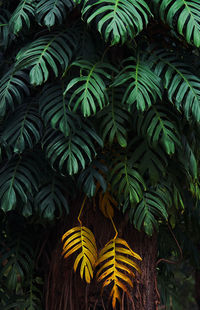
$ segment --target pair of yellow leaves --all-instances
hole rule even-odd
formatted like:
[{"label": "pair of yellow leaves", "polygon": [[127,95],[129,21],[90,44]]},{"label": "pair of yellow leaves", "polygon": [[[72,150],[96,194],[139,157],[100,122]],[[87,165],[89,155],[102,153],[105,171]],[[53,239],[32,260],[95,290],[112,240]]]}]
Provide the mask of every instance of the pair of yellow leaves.
[{"label": "pair of yellow leaves", "polygon": [[74,264],[74,271],[76,272],[78,266],[80,265],[80,274],[81,278],[86,280],[87,283],[90,283],[94,274],[94,270],[98,265],[99,269],[96,275],[98,282],[103,281],[102,289],[110,284],[113,284],[110,296],[112,299],[112,305],[115,310],[117,299],[121,304],[121,297],[119,288],[126,292],[129,297],[129,292],[128,287],[133,287],[132,278],[135,276],[132,269],[134,269],[141,273],[139,266],[132,259],[142,260],[140,256],[134,252],[132,250],[126,241],[117,237],[109,241],[100,252],[98,256],[95,238],[92,232],[86,226],[79,226],[71,229],[64,234],[62,238],[63,243],[63,252],[64,258],[68,258],[72,254],[78,251]]}]

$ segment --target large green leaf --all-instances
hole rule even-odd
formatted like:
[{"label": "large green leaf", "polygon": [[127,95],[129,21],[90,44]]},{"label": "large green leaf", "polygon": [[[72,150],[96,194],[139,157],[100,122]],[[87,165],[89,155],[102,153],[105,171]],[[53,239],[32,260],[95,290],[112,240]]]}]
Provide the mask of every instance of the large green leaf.
[{"label": "large green leaf", "polygon": [[97,186],[97,184],[98,182],[105,193],[106,190],[106,186],[107,188],[106,182],[103,176],[103,172],[105,174],[107,171],[107,169],[100,161],[94,160],[90,165],[79,174],[78,181],[77,183],[79,188],[89,197],[93,197],[95,194]]},{"label": "large green leaf", "polygon": [[138,169],[142,176],[146,177],[150,180],[152,184],[157,184],[161,177],[162,178],[166,173],[166,168],[168,164],[167,156],[160,146],[158,144],[155,149],[151,148],[145,139],[144,140],[138,137],[136,137],[130,142],[129,146],[129,150],[131,154],[132,161],[138,163]]},{"label": "large green leaf", "polygon": [[27,237],[27,233],[25,236],[20,232],[16,231],[14,235],[12,235],[12,240],[6,240],[6,244],[1,247],[0,256],[0,266],[4,265],[0,269],[0,281],[4,275],[4,282],[6,285],[7,290],[10,290],[17,293],[17,285],[19,282],[19,277],[21,283],[25,282],[28,278],[32,268],[33,264],[33,250],[30,244],[30,241]]},{"label": "large green leaf", "polygon": [[31,24],[30,20],[30,16],[34,16],[35,12],[36,0],[21,0],[14,12],[13,12],[9,22],[9,26],[11,30],[14,34],[18,34],[22,29],[24,25],[25,24],[29,29]]},{"label": "large green leaf", "polygon": [[171,203],[171,198],[170,193],[165,189],[167,188],[158,187],[154,189],[149,189],[145,192],[143,194],[140,202],[134,207],[132,205],[130,212],[130,218],[136,228],[139,230],[143,227],[145,231],[148,235],[152,235],[154,228],[158,228],[158,220],[161,216],[162,217],[166,220],[168,218],[167,207],[172,204]]},{"label": "large green leaf", "polygon": [[56,77],[58,76],[61,71],[68,67],[70,61],[76,44],[75,32],[71,29],[70,31],[60,32],[53,32],[47,35],[39,36],[39,38],[33,41],[25,47],[20,50],[16,57],[16,68],[19,69],[31,68],[30,73],[30,83],[34,85],[40,85],[45,82],[46,82],[49,77],[50,72],[49,67],[50,67]]},{"label": "large green leaf", "polygon": [[155,69],[155,73],[161,77],[167,92],[169,100],[174,103],[178,110],[183,109],[185,115],[188,120],[191,120],[191,117],[198,122],[200,122],[200,78],[192,73],[191,72],[189,66],[182,62],[176,57],[171,53],[164,50],[155,50],[150,52],[152,56],[153,54],[152,63]]},{"label": "large green leaf", "polygon": [[112,86],[117,87],[120,85],[125,84],[126,88],[124,93],[122,102],[128,105],[129,109],[135,104],[138,110],[144,111],[152,105],[152,103],[155,103],[157,99],[162,97],[161,85],[161,81],[159,77],[152,71],[150,67],[151,63],[143,57],[141,53],[137,53],[139,54],[135,57],[130,57],[124,60],[122,64],[124,68],[120,72],[115,78]]},{"label": "large green leaf", "polygon": [[148,22],[148,18],[151,13],[147,3],[143,0],[97,0],[93,1],[89,0],[85,2],[82,11],[83,18],[86,19],[89,24],[94,21],[97,25],[98,30],[103,36],[106,41],[110,41],[112,46],[120,42],[123,44],[130,38],[132,38],[142,31]]},{"label": "large green leaf", "polygon": [[190,145],[189,142],[185,136],[183,134],[182,139],[182,149],[179,150],[178,154],[178,158],[183,165],[184,169],[186,169],[187,173],[191,175],[194,180],[197,180],[198,178],[198,162],[197,164],[198,157],[195,156],[195,153],[193,149],[193,145]]},{"label": "large green leaf", "polygon": [[39,172],[37,165],[36,160],[33,158],[23,156],[21,157],[17,157],[12,159],[6,163],[1,167],[0,174],[0,199],[1,203],[0,205],[1,209],[5,212],[15,209],[18,203],[23,203],[21,204],[26,205],[28,201],[29,194],[32,196],[37,189],[38,185]]},{"label": "large green leaf", "polygon": [[17,71],[17,72],[12,69],[9,71],[1,78],[0,83],[0,115],[1,117],[5,115],[5,114],[9,107],[13,111],[15,107],[15,104],[21,104],[23,101],[24,94],[29,95],[29,89],[27,86],[27,78],[28,80],[27,74],[26,74],[22,71]]},{"label": "large green leaf", "polygon": [[97,106],[100,110],[107,104],[108,100],[106,89],[106,80],[111,79],[111,75],[107,71],[115,70],[110,64],[102,62],[96,62],[96,63],[84,60],[80,60],[73,63],[72,66],[78,67],[80,71],[80,76],[74,78],[70,81],[65,90],[64,94],[70,93],[69,106],[74,112],[80,107],[82,114],[86,117],[96,113],[97,111]]},{"label": "large green leaf", "polygon": [[31,148],[40,141],[43,125],[41,121],[39,116],[37,107],[35,107],[33,103],[28,104],[23,104],[16,108],[15,110],[3,124],[3,128],[1,136],[1,140],[5,143],[11,148],[14,153],[21,153],[25,150]]},{"label": "large green leaf", "polygon": [[10,13],[8,11],[4,10],[1,11],[0,20],[0,49],[3,49],[5,51],[8,47],[10,43],[11,39],[9,28],[8,22],[10,15]]},{"label": "large green leaf", "polygon": [[127,111],[126,107],[121,104],[123,94],[123,90],[122,88],[116,89],[118,88],[111,88],[109,92],[109,100],[110,104],[99,113],[98,116],[100,119],[100,128],[102,135],[103,140],[105,141],[108,139],[109,143],[112,144],[117,140],[117,141],[121,147],[126,147],[127,145],[127,130],[129,126],[131,117],[130,113]]},{"label": "large green leaf", "polygon": [[64,211],[68,214],[69,212],[69,208],[68,203],[66,197],[66,185],[64,185],[64,180],[60,179],[54,175],[51,178],[47,183],[42,186],[41,187],[35,197],[34,202],[34,209],[37,214],[42,218],[50,220],[53,220],[56,216],[56,218],[60,218],[63,214],[63,210]]},{"label": "large green leaf", "polygon": [[45,126],[49,124],[52,128],[60,130],[67,138],[71,131],[75,131],[77,126],[80,126],[80,119],[78,115],[72,112],[68,109],[68,105],[69,97],[63,95],[64,87],[64,83],[53,83],[45,85],[42,94],[39,100],[39,104],[40,112],[41,116],[45,123]]},{"label": "large green leaf", "polygon": [[170,27],[176,31],[181,35],[185,37],[186,41],[191,44],[193,44],[198,47],[200,47],[200,17],[199,13],[200,9],[200,2],[197,0],[152,0],[155,6],[155,10],[159,12],[160,17],[162,21],[167,23]]},{"label": "large green leaf", "polygon": [[74,6],[74,2],[71,0],[41,0],[37,3],[36,10],[36,18],[39,24],[47,26],[49,28],[55,25],[56,24],[62,24],[64,20],[66,17],[67,10],[65,9],[71,10]]},{"label": "large green leaf", "polygon": [[95,140],[98,144],[102,146],[102,142],[98,135],[96,134],[94,130],[90,128],[86,125],[82,125],[82,127],[77,129],[75,132],[66,137],[60,132],[55,130],[49,129],[46,133],[44,138],[43,147],[45,149],[46,155],[51,164],[53,169],[58,169],[60,173],[64,175],[69,174],[75,174],[82,169],[85,169],[86,163],[91,162],[93,158],[96,154],[95,146],[93,140]]},{"label": "large green leaf", "polygon": [[119,201],[123,203],[124,201],[128,199],[131,203],[138,203],[140,200],[142,196],[142,190],[146,188],[145,182],[144,181],[138,170],[136,165],[132,161],[127,158],[127,156],[122,156],[118,155],[116,160],[113,160],[111,170],[109,177],[109,180],[111,184],[113,192],[117,196]]},{"label": "large green leaf", "polygon": [[144,114],[140,114],[138,117],[137,130],[142,136],[146,137],[150,145],[155,148],[158,144],[159,141],[169,155],[175,153],[176,147],[180,147],[180,136],[175,120],[175,115],[174,119],[170,116],[174,115],[169,113],[167,106],[155,105],[150,108]]}]

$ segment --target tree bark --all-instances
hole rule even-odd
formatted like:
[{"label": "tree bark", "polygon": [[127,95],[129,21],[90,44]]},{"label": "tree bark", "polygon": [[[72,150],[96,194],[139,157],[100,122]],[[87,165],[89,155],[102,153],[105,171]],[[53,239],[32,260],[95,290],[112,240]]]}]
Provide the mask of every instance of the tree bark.
[{"label": "tree bark", "polygon": [[[109,299],[110,288],[104,290],[103,296],[101,296],[101,285],[97,284],[95,278],[90,285],[85,284],[80,278],[79,273],[74,274],[73,269],[73,258],[66,261],[61,257],[62,247],[61,242],[57,241],[55,248],[52,252],[50,265],[46,281],[46,285],[45,310],[108,310],[112,309]],[[139,264],[142,271],[141,275],[137,272],[134,283],[134,287],[131,293],[132,300],[129,299],[126,294],[122,293],[122,305],[116,309],[125,310],[157,310],[158,298],[156,279],[157,240],[155,234],[150,238],[142,232],[136,231],[131,224],[121,225],[122,216],[120,215],[116,220],[116,225],[120,231],[120,237],[124,238],[129,244],[133,250],[141,256],[143,260]],[[93,213],[91,210],[84,215],[83,223],[95,233],[98,249],[101,249],[109,240],[113,238],[114,234],[113,228],[109,221],[96,209]],[[62,229],[60,224],[56,233],[61,236],[63,232],[78,224],[76,223],[72,224],[72,220]]]}]

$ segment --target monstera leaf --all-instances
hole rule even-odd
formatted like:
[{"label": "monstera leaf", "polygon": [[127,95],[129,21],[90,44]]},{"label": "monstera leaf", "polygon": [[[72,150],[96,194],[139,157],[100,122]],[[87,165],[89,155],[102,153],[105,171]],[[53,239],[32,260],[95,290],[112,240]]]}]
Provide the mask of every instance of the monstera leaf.
[{"label": "monstera leaf", "polygon": [[118,199],[120,202],[124,202],[127,198],[129,199],[131,203],[138,202],[139,202],[142,196],[142,189],[145,189],[146,187],[144,180],[140,174],[137,168],[132,161],[127,158],[127,156],[118,156],[118,158],[117,159],[113,161],[113,166],[112,166],[109,178],[110,180],[112,190],[116,195]]},{"label": "monstera leaf", "polygon": [[9,26],[11,30],[14,34],[18,34],[22,29],[24,24],[28,27],[26,28],[30,28],[31,23],[30,19],[31,15],[33,17],[35,13],[36,0],[21,0],[14,12],[13,12],[9,22]]},{"label": "monstera leaf", "polygon": [[16,102],[17,104],[21,104],[23,101],[24,95],[29,95],[29,89],[27,85],[27,82],[28,78],[27,74],[22,71],[17,71],[17,72],[13,69],[11,69],[1,78],[0,83],[0,116],[3,117],[9,108],[12,110],[14,110]]},{"label": "monstera leaf", "polygon": [[70,135],[71,132],[75,132],[77,127],[80,127],[81,121],[79,115],[76,114],[69,110],[68,106],[69,98],[67,98],[63,95],[64,87],[64,83],[51,83],[44,86],[43,92],[39,100],[39,108],[40,114],[46,125],[50,125],[54,129],[61,131],[66,137]]},{"label": "monstera leaf", "polygon": [[128,105],[129,110],[132,110],[133,105],[137,105],[136,106],[138,110],[143,111],[149,108],[152,104],[156,102],[157,99],[162,97],[161,84],[160,78],[151,70],[149,62],[144,58],[140,52],[136,56],[125,59],[122,64],[123,68],[115,78],[112,86],[116,87],[120,85],[125,84],[126,89],[124,93],[122,102]]},{"label": "monstera leaf", "polygon": [[64,241],[63,248],[63,254],[65,259],[69,257],[71,255],[79,250],[80,252],[77,256],[74,263],[74,271],[75,273],[80,263],[80,275],[82,280],[84,278],[87,283],[90,283],[93,277],[93,272],[97,258],[97,250],[95,238],[93,234],[87,227],[83,226],[78,226],[80,227],[75,227],[66,232],[62,237],[62,241]]},{"label": "monstera leaf", "polygon": [[166,22],[170,27],[176,31],[185,38],[188,43],[193,44],[197,47],[200,47],[200,18],[199,13],[200,9],[200,5],[199,1],[195,0],[153,0],[156,12],[158,9],[159,15],[163,22]]},{"label": "monstera leaf", "polygon": [[96,152],[95,148],[94,141],[102,147],[102,142],[100,138],[93,129],[89,128],[85,123],[81,128],[77,128],[75,132],[66,137],[60,132],[52,129],[48,129],[44,137],[43,148],[45,149],[46,155],[51,164],[52,168],[57,170],[61,173],[65,175],[69,173],[70,175],[75,174],[82,169],[85,169],[87,163],[92,162],[93,157],[96,156]]},{"label": "monstera leaf", "polygon": [[59,70],[63,70],[68,67],[70,61],[74,50],[76,45],[76,43],[73,30],[69,31],[67,31],[51,33],[46,35],[41,36],[20,50],[16,57],[16,66],[17,70],[27,68],[31,68],[29,76],[30,76],[30,83],[34,85],[40,85],[47,81],[50,73],[49,68],[50,67],[56,77],[59,75]]},{"label": "monstera leaf", "polygon": [[39,116],[37,107],[33,103],[27,104],[23,104],[16,108],[14,113],[10,114],[10,116],[3,125],[2,136],[2,140],[12,149],[14,153],[22,153],[26,149],[32,149],[40,140],[42,132],[43,125]]},{"label": "monstera leaf", "polygon": [[62,24],[62,23],[66,17],[66,14],[67,10],[65,9],[71,10],[74,6],[74,2],[70,0],[41,0],[37,3],[36,10],[36,18],[39,24],[47,26],[49,28],[55,25],[56,24]]},{"label": "monstera leaf", "polygon": [[104,141],[108,141],[111,146],[117,139],[117,141],[121,147],[126,147],[127,145],[127,134],[130,123],[131,116],[126,107],[121,104],[123,95],[123,89],[119,87],[117,88],[112,87],[109,93],[109,103],[108,107],[104,108],[98,115],[98,119],[99,117],[101,122],[100,124],[100,128],[102,135],[102,137]]},{"label": "monstera leaf", "polygon": [[106,63],[100,62],[93,63],[89,61],[83,60],[73,62],[72,66],[78,67],[80,71],[80,76],[72,79],[67,86],[64,95],[65,95],[71,91],[71,95],[69,101],[69,106],[72,110],[72,111],[76,112],[79,107],[84,117],[86,117],[97,113],[97,108],[102,109],[108,102],[108,96],[106,90],[106,80],[111,80],[111,75],[107,71],[115,70],[111,65]]},{"label": "monstera leaf", "polygon": [[166,50],[160,49],[150,49],[150,60],[152,64],[156,74],[161,77],[168,96],[169,101],[175,106],[178,111],[183,111],[185,116],[187,120],[192,122],[194,120],[199,123],[200,121],[200,79],[198,76],[191,72],[191,68],[186,63],[182,62],[170,52],[166,52]]},{"label": "monstera leaf", "polygon": [[117,1],[113,0],[97,0],[93,1],[89,0],[91,1],[86,1],[82,11],[83,18],[86,19],[89,24],[94,21],[97,25],[97,29],[103,36],[106,41],[111,41],[111,45],[114,45],[120,42],[123,44],[130,38],[132,38],[138,34],[147,25],[148,21],[148,16],[151,14],[148,6],[144,0],[132,0],[121,0]]},{"label": "monstera leaf", "polygon": [[145,231],[148,235],[152,235],[153,234],[154,228],[158,228],[158,220],[160,217],[165,219],[165,221],[168,217],[167,208],[171,206],[172,202],[171,200],[171,196],[167,188],[157,187],[158,188],[153,188],[148,190],[144,192],[141,200],[137,205],[136,207],[132,206],[130,212],[130,218],[134,225],[140,231],[143,225]]},{"label": "monstera leaf", "polygon": [[112,285],[112,289],[110,295],[112,299],[112,303],[113,309],[115,309],[117,300],[121,303],[121,299],[120,290],[121,288],[131,299],[128,287],[133,288],[132,278],[135,276],[132,270],[134,269],[141,273],[139,266],[133,261],[133,258],[141,261],[142,260],[140,256],[132,250],[126,241],[122,239],[117,237],[109,241],[105,246],[100,252],[99,257],[96,263],[96,266],[101,265],[97,273],[97,282],[103,281],[102,289],[108,285]]}]

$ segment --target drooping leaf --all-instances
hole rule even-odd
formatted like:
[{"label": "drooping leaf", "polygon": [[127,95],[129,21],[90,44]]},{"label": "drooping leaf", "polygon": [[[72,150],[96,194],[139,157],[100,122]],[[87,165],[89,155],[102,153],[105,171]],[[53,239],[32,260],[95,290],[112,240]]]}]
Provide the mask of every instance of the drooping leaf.
[{"label": "drooping leaf", "polygon": [[18,202],[22,202],[25,206],[28,201],[28,194],[33,195],[36,190],[37,190],[39,181],[38,182],[39,174],[38,167],[35,159],[27,156],[17,157],[12,159],[5,164],[1,167],[0,174],[0,192],[1,208],[5,213],[16,208]]},{"label": "drooping leaf", "polygon": [[7,289],[11,291],[17,292],[17,284],[20,280],[22,283],[27,280],[32,268],[33,264],[33,250],[27,237],[28,236],[21,233],[17,232],[12,236],[14,240],[7,240],[6,246],[1,247],[0,256],[0,266],[4,265],[0,269],[0,279],[6,275],[4,279]]},{"label": "drooping leaf", "polygon": [[35,12],[36,1],[34,0],[21,0],[14,12],[13,12],[9,22],[9,26],[11,30],[14,34],[18,34],[22,29],[24,25],[24,24],[28,27],[26,28],[30,28],[31,23],[30,18],[32,16],[34,16]]},{"label": "drooping leaf", "polygon": [[21,105],[15,109],[14,113],[10,114],[9,118],[4,122],[2,131],[1,138],[13,151],[15,153],[22,153],[26,149],[32,149],[40,140],[43,126],[38,114],[38,110],[36,106],[32,103],[28,104],[29,103]]},{"label": "drooping leaf", "polygon": [[74,273],[80,264],[80,273],[81,279],[85,279],[86,283],[90,283],[93,277],[93,273],[95,265],[97,258],[97,250],[95,238],[92,232],[87,227],[83,226],[79,226],[71,229],[65,233],[62,237],[62,241],[64,242],[63,247],[63,253],[65,260],[71,255],[79,250],[80,252],[76,257],[74,264]]},{"label": "drooping leaf", "polygon": [[49,28],[57,24],[62,24],[67,14],[67,8],[69,12],[74,6],[74,2],[71,0],[41,0],[37,3],[36,10],[36,18],[39,24],[47,26]]},{"label": "drooping leaf", "polygon": [[155,69],[155,73],[161,77],[168,95],[168,98],[173,105],[174,103],[177,110],[183,110],[185,116],[189,121],[194,120],[200,123],[200,78],[192,73],[188,65],[182,62],[176,57],[171,53],[161,49],[157,50],[150,51],[151,55],[153,54],[154,60],[152,63]]},{"label": "drooping leaf", "polygon": [[95,195],[93,199],[93,204],[96,205],[96,201],[97,199],[98,203],[100,209],[105,217],[109,218],[113,218],[114,214],[114,207],[118,207],[118,203],[115,199],[111,194],[111,187],[109,183],[106,190],[107,191],[103,191],[99,183],[98,183],[96,187],[96,191]]},{"label": "drooping leaf", "polygon": [[142,226],[148,235],[152,235],[154,228],[158,229],[158,220],[160,217],[165,219],[166,220],[168,218],[167,207],[171,206],[172,203],[170,194],[166,188],[160,186],[160,187],[149,189],[143,193],[141,200],[136,206],[132,206],[130,210],[130,218],[136,228],[136,229],[141,230]]},{"label": "drooping leaf", "polygon": [[85,169],[86,163],[91,163],[92,159],[96,154],[95,146],[93,141],[95,141],[102,146],[102,141],[92,128],[90,128],[86,125],[81,126],[83,127],[77,129],[74,133],[72,133],[66,138],[61,132],[50,129],[47,131],[44,138],[43,147],[45,149],[46,155],[51,164],[52,168],[57,169],[65,176],[68,172],[70,175],[75,174],[82,169]]},{"label": "drooping leaf", "polygon": [[106,90],[106,80],[111,79],[111,75],[107,71],[115,70],[110,64],[102,62],[93,63],[89,61],[84,60],[80,60],[73,63],[72,66],[78,67],[80,71],[80,76],[72,79],[67,86],[64,95],[66,95],[69,91],[71,94],[69,102],[69,107],[75,112],[80,107],[82,114],[86,117],[97,113],[97,108],[102,109],[108,102],[108,98]]},{"label": "drooping leaf", "polygon": [[94,22],[97,26],[98,31],[103,35],[105,42],[110,41],[112,46],[113,45],[120,43],[124,44],[129,38],[132,38],[142,31],[148,22],[148,18],[151,13],[147,3],[143,0],[137,1],[139,0],[117,0],[119,1],[111,0],[98,0],[92,1],[90,0],[85,2],[82,11],[82,15],[84,19],[86,19],[88,24]]},{"label": "drooping leaf", "polygon": [[79,188],[89,197],[93,197],[94,196],[97,189],[101,186],[101,187],[105,193],[106,189],[106,182],[102,174],[103,173],[107,172],[107,167],[100,162],[101,161],[94,160],[90,165],[79,174],[77,183]]},{"label": "drooping leaf", "polygon": [[11,40],[11,36],[10,34],[8,22],[10,15],[9,11],[5,10],[3,10],[1,11],[0,20],[0,48],[4,50],[2,51],[6,51],[6,50],[9,46]]},{"label": "drooping leaf", "polygon": [[100,252],[99,257],[96,263],[96,266],[100,265],[100,268],[97,273],[97,282],[103,281],[102,288],[109,285],[113,285],[110,295],[112,299],[112,306],[115,310],[117,299],[121,304],[121,297],[120,290],[124,291],[128,296],[131,300],[130,290],[133,286],[132,278],[136,277],[135,276],[132,270],[134,269],[139,272],[141,271],[138,265],[134,262],[133,258],[141,261],[142,260],[140,256],[132,250],[126,241],[118,237],[109,241]]},{"label": "drooping leaf", "polygon": [[75,114],[68,109],[68,102],[69,98],[63,95],[64,87],[63,83],[57,84],[51,83],[46,85],[45,85],[44,89],[39,101],[39,107],[41,116],[45,123],[45,125],[49,125],[53,128],[59,130],[67,137],[72,132],[76,131],[76,127],[78,126],[80,127],[81,122],[79,116]]},{"label": "drooping leaf", "polygon": [[200,47],[200,18],[199,14],[200,8],[200,4],[198,0],[152,0],[156,10],[158,10],[160,17],[164,23],[166,22],[169,26],[185,38],[188,43],[193,44],[197,47]]},{"label": "drooping leaf", "polygon": [[70,31],[68,30],[61,32],[51,32],[50,34],[41,36],[20,50],[16,57],[16,68],[19,69],[31,68],[29,76],[30,76],[30,83],[33,85],[40,85],[47,81],[50,73],[49,68],[50,67],[56,77],[58,76],[61,71],[68,67],[70,61],[77,42],[74,37],[78,35],[72,28]]},{"label": "drooping leaf", "polygon": [[148,142],[153,148],[157,147],[159,141],[161,143],[168,155],[174,154],[177,147],[180,147],[180,137],[178,129],[175,121],[170,116],[167,107],[160,105],[155,105],[150,108],[143,114],[140,114],[138,118],[137,128],[139,135],[140,133],[143,137],[147,137]]},{"label": "drooping leaf", "polygon": [[0,116],[3,117],[8,109],[14,110],[15,104],[22,104],[24,95],[29,95],[29,89],[27,85],[27,75],[22,71],[17,71],[17,72],[12,69],[9,71],[1,78],[0,83]]},{"label": "drooping leaf", "polygon": [[109,100],[110,104],[99,113],[98,116],[100,119],[100,128],[102,133],[102,137],[105,142],[108,138],[108,140],[111,145],[115,142],[115,138],[121,147],[126,147],[127,145],[127,127],[129,126],[131,117],[127,110],[126,109],[121,103],[122,99],[122,93],[123,89],[119,87],[119,90],[112,88],[109,94]]},{"label": "drooping leaf", "polygon": [[48,183],[46,183],[42,186],[41,187],[35,197],[34,202],[34,209],[38,215],[42,218],[50,220],[53,220],[56,216],[56,218],[60,218],[63,215],[64,211],[68,214],[69,213],[69,209],[68,202],[66,196],[66,187],[63,182],[64,181],[55,176],[52,176]]},{"label": "drooping leaf", "polygon": [[142,196],[142,189],[146,189],[145,183],[137,168],[137,166],[135,166],[135,163],[128,159],[127,156],[117,156],[117,157],[114,161],[113,159],[110,175],[109,177],[112,189],[118,199],[118,201],[123,202],[127,199],[132,203],[139,202]]},{"label": "drooping leaf", "polygon": [[124,93],[122,103],[128,104],[129,110],[135,104],[138,110],[143,111],[150,107],[154,103],[155,103],[157,99],[162,97],[161,84],[160,78],[151,70],[150,65],[147,60],[143,57],[141,53],[138,53],[137,56],[131,57],[124,60],[122,64],[124,68],[120,71],[118,75],[116,76],[112,85],[113,87],[117,87],[120,85],[125,84],[126,88]]},{"label": "drooping leaf", "polygon": [[138,163],[138,169],[143,177],[146,177],[147,175],[150,180],[152,184],[157,184],[161,177],[162,178],[166,173],[166,168],[168,164],[168,160],[166,155],[165,153],[159,145],[154,149],[150,147],[146,140],[142,139],[138,137],[133,139],[129,145],[129,149],[131,153],[131,157],[133,161],[134,162]]}]

